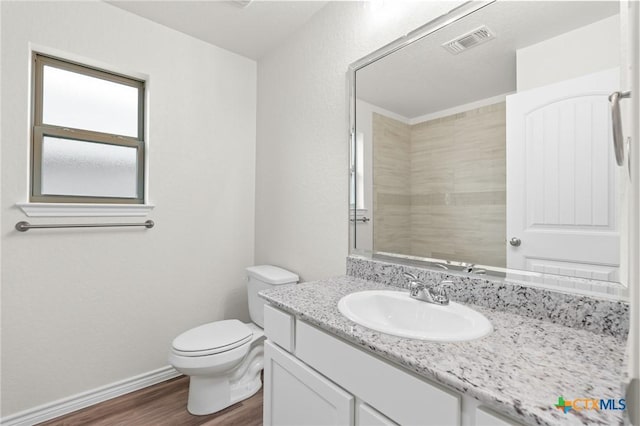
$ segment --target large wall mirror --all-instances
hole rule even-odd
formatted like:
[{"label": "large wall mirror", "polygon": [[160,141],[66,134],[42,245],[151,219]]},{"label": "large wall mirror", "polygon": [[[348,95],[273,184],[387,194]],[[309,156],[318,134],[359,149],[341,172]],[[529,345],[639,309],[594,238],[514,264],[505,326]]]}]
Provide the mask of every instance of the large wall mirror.
[{"label": "large wall mirror", "polygon": [[626,168],[615,165],[608,95],[619,89],[624,56],[618,2],[601,1],[498,1],[491,3],[468,3],[351,66],[351,156],[350,237],[352,253],[428,262],[434,267],[527,280],[558,287],[624,295],[624,228]]}]

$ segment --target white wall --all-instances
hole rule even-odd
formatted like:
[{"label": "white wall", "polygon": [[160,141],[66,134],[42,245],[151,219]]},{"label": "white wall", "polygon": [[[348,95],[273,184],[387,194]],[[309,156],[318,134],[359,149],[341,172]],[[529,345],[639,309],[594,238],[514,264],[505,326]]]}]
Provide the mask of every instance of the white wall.
[{"label": "white wall", "polygon": [[602,20],[516,51],[517,71],[517,91],[521,91],[550,84],[557,82],[616,67],[620,65],[620,19],[618,14]]},{"label": "white wall", "polygon": [[[2,416],[166,366],[167,352],[175,335],[202,322],[235,317],[247,320],[244,267],[253,264],[254,231],[256,63],[100,2],[2,2],[2,207]],[[149,155],[150,201],[157,206],[150,216],[157,224],[152,230],[33,230],[23,234],[13,230],[16,222],[27,219],[14,204],[26,201],[29,151],[29,42],[132,71],[149,75]],[[67,222],[94,222],[91,218],[50,219]],[[28,218],[35,223],[50,222],[46,219]]]},{"label": "white wall", "polygon": [[259,61],[258,74],[258,87],[256,195],[256,263],[273,263],[297,272],[306,281],[345,273],[345,260],[348,253],[348,114],[346,73],[349,64],[451,9],[462,2],[331,2],[321,10],[300,30],[285,43]]}]

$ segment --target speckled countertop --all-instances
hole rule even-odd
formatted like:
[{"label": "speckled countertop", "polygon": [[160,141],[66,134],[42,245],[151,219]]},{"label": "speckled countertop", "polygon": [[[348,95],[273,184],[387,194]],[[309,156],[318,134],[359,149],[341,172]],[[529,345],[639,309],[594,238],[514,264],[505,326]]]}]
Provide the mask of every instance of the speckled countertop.
[{"label": "speckled countertop", "polygon": [[401,290],[384,284],[348,276],[294,285],[288,285],[263,291],[259,294],[272,304],[302,320],[326,330],[362,348],[433,381],[440,383],[478,400],[496,410],[527,424],[558,425],[613,425],[622,423],[621,411],[573,410],[566,414],[554,407],[560,395],[568,400],[576,398],[616,399],[622,398],[622,381],[624,376],[625,340],[488,308],[474,305],[469,305],[484,315],[493,323],[494,332],[481,339],[467,342],[441,343],[400,338],[371,330],[349,320],[338,311],[337,304],[342,297],[353,292],[378,289]]}]

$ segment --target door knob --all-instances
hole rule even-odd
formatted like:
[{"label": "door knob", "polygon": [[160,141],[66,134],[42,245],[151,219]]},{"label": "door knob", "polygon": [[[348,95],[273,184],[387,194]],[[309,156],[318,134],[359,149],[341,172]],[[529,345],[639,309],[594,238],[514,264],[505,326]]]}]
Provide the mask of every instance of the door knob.
[{"label": "door knob", "polygon": [[519,238],[515,237],[514,237],[510,239],[509,242],[512,246],[517,247],[521,245],[521,240]]}]

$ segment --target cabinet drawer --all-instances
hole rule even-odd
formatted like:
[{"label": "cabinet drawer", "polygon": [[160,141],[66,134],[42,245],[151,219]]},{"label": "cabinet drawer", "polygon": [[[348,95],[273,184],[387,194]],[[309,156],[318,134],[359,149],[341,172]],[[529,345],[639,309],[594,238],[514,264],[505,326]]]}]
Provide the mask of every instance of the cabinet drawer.
[{"label": "cabinet drawer", "polygon": [[264,305],[264,330],[266,337],[277,344],[284,349],[292,353],[294,349],[294,340],[295,320],[294,316],[279,310],[270,305]]},{"label": "cabinet drawer", "polygon": [[357,407],[356,416],[357,421],[356,422],[356,426],[398,426],[396,423],[389,419],[381,413],[376,410],[368,405],[364,403],[360,402]]},{"label": "cabinet drawer", "polygon": [[516,422],[496,413],[491,412],[491,411],[484,407],[479,407],[476,409],[475,422],[475,426],[521,426],[521,423]]},{"label": "cabinet drawer", "polygon": [[392,420],[402,425],[444,426],[460,424],[461,397],[449,391],[390,364],[318,329],[299,320],[296,325],[296,356],[303,361],[362,400],[374,407]]}]

